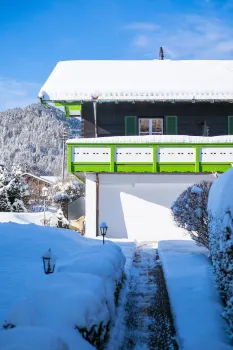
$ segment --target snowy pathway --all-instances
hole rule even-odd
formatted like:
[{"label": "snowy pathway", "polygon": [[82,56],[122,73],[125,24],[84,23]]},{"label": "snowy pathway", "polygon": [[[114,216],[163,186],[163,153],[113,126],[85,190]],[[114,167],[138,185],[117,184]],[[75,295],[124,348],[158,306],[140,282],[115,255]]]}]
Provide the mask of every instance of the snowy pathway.
[{"label": "snowy pathway", "polygon": [[171,315],[169,302],[160,262],[158,261],[157,244],[152,242],[142,243],[137,248],[134,257],[129,284],[129,290],[125,307],[125,334],[124,339],[121,345],[119,343],[119,349],[124,350],[129,349],[142,350],[151,349],[172,350],[178,348],[174,339],[175,332]]}]

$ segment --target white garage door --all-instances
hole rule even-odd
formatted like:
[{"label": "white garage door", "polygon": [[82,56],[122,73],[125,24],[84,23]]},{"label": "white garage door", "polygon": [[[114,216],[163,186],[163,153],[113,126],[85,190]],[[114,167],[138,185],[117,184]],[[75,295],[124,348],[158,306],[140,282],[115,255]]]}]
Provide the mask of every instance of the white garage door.
[{"label": "white garage door", "polygon": [[199,178],[188,175],[185,178],[184,175],[171,175],[160,177],[153,175],[100,175],[100,200],[99,205],[100,221],[107,221],[109,229],[107,236],[117,238],[126,238],[142,240],[159,240],[167,238],[172,238],[173,233],[177,238],[178,230],[181,236],[184,232],[175,227],[169,209],[172,203],[177,197],[188,185],[201,180],[204,177]]}]

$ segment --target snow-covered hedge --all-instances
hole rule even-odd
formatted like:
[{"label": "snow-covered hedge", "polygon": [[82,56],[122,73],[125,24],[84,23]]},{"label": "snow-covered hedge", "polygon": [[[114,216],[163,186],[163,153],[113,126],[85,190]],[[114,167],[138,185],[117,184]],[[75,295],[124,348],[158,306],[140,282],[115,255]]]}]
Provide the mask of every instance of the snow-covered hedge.
[{"label": "snow-covered hedge", "polygon": [[[11,342],[10,334],[14,335],[13,330],[22,327],[28,327],[32,330],[42,328],[56,332],[70,349],[90,349],[91,344],[97,348],[101,348],[108,332],[109,326],[114,322],[115,314],[115,297],[123,276],[125,258],[119,246],[107,241],[104,246],[100,240],[89,239],[76,234],[74,231],[31,225],[20,225],[9,223],[0,225],[0,241],[1,263],[3,267],[4,290],[0,290],[0,319],[5,330],[4,332],[9,334],[9,342]],[[41,256],[49,247],[57,257],[57,261],[54,274],[44,275]],[[80,345],[84,338],[88,340],[85,347]],[[0,330],[0,345],[3,335]]]},{"label": "snow-covered hedge", "polygon": [[225,311],[223,315],[229,323],[229,331],[232,338],[233,338],[233,169],[230,169],[218,178],[213,185],[210,191],[208,204],[209,222],[209,234],[211,255],[217,282],[221,296],[225,304]]},{"label": "snow-covered hedge", "polygon": [[212,182],[207,181],[203,181],[199,183],[189,187],[181,193],[171,207],[174,220],[178,227],[185,229],[188,231],[192,239],[199,245],[205,246],[207,248],[209,247],[208,232],[208,216],[207,207],[209,191],[212,184]]}]

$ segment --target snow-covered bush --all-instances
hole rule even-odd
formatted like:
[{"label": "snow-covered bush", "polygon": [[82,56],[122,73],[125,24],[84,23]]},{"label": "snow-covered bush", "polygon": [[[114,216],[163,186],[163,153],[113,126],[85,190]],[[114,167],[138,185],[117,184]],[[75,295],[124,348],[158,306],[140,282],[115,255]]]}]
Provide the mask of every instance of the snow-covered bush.
[{"label": "snow-covered bush", "polygon": [[67,177],[64,181],[64,182],[60,181],[56,184],[54,185],[53,190],[53,200],[56,205],[61,209],[66,219],[67,218],[68,220],[68,205],[74,201],[75,200],[83,196],[84,196],[84,185],[79,182],[72,177]]},{"label": "snow-covered bush", "polygon": [[4,165],[0,165],[0,212],[26,212],[26,200],[29,195],[28,186],[25,184],[20,167],[15,165],[12,166],[11,171],[8,171]]},{"label": "snow-covered bush", "polygon": [[177,226],[187,230],[194,241],[199,245],[206,246],[204,247],[209,248],[208,229],[208,216],[207,207],[209,191],[213,182],[203,181],[199,183],[189,187],[184,191],[178,197],[171,207],[174,220]]},{"label": "snow-covered bush", "polygon": [[225,308],[223,316],[229,323],[229,331],[232,338],[233,338],[233,195],[233,169],[230,169],[219,177],[211,187],[208,204],[209,224],[209,236],[211,256],[218,286],[221,296],[225,304]]},{"label": "snow-covered bush", "polygon": [[62,210],[60,209],[59,209],[56,214],[57,220],[57,225],[55,225],[59,228],[67,228],[65,229],[69,228],[69,222],[65,217]]}]

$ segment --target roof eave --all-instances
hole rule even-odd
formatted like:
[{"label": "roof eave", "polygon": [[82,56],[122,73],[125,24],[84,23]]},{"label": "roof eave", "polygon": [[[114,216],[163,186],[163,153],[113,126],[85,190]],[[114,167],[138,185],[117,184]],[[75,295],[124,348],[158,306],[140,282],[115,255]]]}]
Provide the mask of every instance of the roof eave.
[{"label": "roof eave", "polygon": [[[196,103],[200,102],[215,103],[233,103],[233,97],[231,98],[219,98],[209,99],[201,98],[203,99],[198,98],[176,99],[166,99],[158,98],[160,99],[143,98],[137,99],[139,98],[131,99],[102,99],[94,100],[98,103],[120,103],[127,102],[132,103],[141,102],[162,103],[168,102],[169,103],[185,103],[189,102]],[[87,102],[93,102],[93,99],[82,98],[73,100],[66,100],[62,100],[54,99],[54,100],[39,98],[39,99],[42,104],[51,103],[61,103],[59,104],[64,105],[81,104]]]}]

